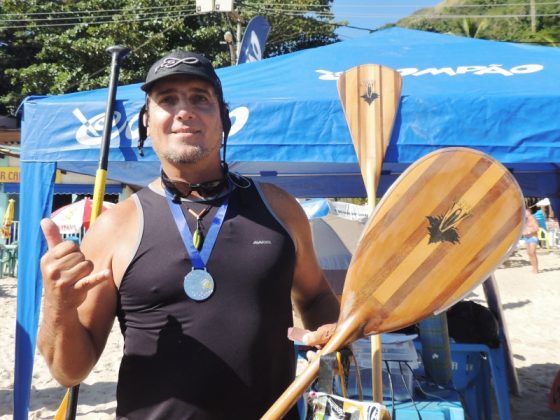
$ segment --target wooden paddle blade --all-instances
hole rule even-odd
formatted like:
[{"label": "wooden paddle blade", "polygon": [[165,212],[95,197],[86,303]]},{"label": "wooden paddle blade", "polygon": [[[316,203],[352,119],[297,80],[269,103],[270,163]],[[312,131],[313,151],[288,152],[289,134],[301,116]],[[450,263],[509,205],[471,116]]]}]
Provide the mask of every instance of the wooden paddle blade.
[{"label": "wooden paddle blade", "polygon": [[374,200],[384,158],[386,150],[390,141],[392,130],[400,101],[402,82],[400,74],[391,68],[375,64],[366,64],[349,69],[340,76],[337,83],[339,95],[354,146],[369,199]]},{"label": "wooden paddle blade", "polygon": [[[370,210],[374,208],[377,189],[385,154],[389,144],[394,123],[400,100],[402,81],[400,74],[393,69],[375,64],[365,64],[349,69],[339,76],[337,85],[340,99],[350,131],[353,143],[360,167],[367,195]],[[377,336],[372,338],[372,380],[373,398],[375,402],[382,402],[382,361],[381,338]]]},{"label": "wooden paddle blade", "polygon": [[[341,301],[341,311],[336,330],[321,352],[329,353],[362,336],[402,328],[447,308],[488,277],[489,273],[507,256],[521,235],[524,218],[524,200],[518,185],[510,173],[499,163],[485,154],[466,148],[448,148],[431,153],[410,166],[391,187],[370,217],[351,262],[346,278]],[[269,410],[262,419],[278,419],[284,416],[297,399],[312,382],[319,370],[318,363],[311,363]]]},{"label": "wooden paddle blade", "polygon": [[485,279],[508,254],[521,235],[524,218],[524,200],[517,182],[503,165],[481,152],[464,148],[447,148],[429,154],[410,167],[389,190],[370,218],[349,267],[341,301],[341,319],[354,318],[362,325],[364,335],[395,330],[414,323],[434,313],[441,312],[459,300]]}]

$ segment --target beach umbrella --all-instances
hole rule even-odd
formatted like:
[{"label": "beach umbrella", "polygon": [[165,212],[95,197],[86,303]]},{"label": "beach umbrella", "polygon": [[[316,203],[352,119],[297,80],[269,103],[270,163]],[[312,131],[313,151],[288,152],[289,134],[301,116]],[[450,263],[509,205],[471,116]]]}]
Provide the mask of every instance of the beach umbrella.
[{"label": "beach umbrella", "polygon": [[[88,229],[91,222],[93,203],[92,198],[85,198],[65,206],[52,213],[51,218],[58,225],[61,234],[76,234],[80,233],[82,226]],[[102,211],[105,211],[114,205],[114,203],[103,201],[102,206]]]},{"label": "beach umbrella", "polygon": [[4,217],[2,229],[2,236],[5,240],[6,239],[10,238],[11,234],[11,226],[13,222],[14,214],[15,200],[13,199],[9,199],[7,208]]},{"label": "beach umbrella", "polygon": [[535,206],[540,206],[538,207],[546,206],[550,206],[550,202],[549,198],[544,198],[536,203]]}]

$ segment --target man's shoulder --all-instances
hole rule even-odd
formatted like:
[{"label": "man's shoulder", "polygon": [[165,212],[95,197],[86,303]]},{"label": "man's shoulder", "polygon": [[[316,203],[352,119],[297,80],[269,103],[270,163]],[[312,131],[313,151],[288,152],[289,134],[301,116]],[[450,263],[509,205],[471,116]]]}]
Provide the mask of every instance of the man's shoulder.
[{"label": "man's shoulder", "polygon": [[268,198],[278,198],[291,201],[296,201],[294,197],[288,192],[282,188],[275,184],[267,182],[258,182],[258,186]]},{"label": "man's shoulder", "polygon": [[289,211],[293,211],[293,210],[301,207],[293,195],[288,192],[282,188],[274,184],[270,183],[260,183],[259,187],[268,203],[276,210],[286,209]]},{"label": "man's shoulder", "polygon": [[304,221],[307,222],[307,218],[303,209],[294,196],[277,185],[269,183],[261,183],[260,187],[267,202],[272,210],[287,226],[291,227],[293,233],[294,228]]},{"label": "man's shoulder", "polygon": [[103,237],[118,235],[121,231],[136,222],[136,208],[135,199],[131,196],[102,213],[88,231],[88,236]]}]

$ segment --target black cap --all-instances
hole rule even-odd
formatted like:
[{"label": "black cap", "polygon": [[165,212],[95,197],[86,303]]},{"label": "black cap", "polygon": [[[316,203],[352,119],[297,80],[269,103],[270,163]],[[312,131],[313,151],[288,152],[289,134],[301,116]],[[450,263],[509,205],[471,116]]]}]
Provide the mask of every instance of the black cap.
[{"label": "black cap", "polygon": [[[223,129],[224,137],[223,160],[225,165],[226,142],[231,128],[231,121],[229,115],[229,110],[224,100],[221,82],[216,73],[210,61],[202,55],[186,51],[175,51],[165,56],[153,64],[149,70],[145,82],[140,88],[148,94],[156,82],[170,76],[177,75],[184,75],[202,79],[207,81],[213,85],[216,91],[220,105],[220,113]],[[144,141],[147,137],[147,130],[143,123],[143,115],[146,111],[146,105],[144,105],[140,111],[139,120],[139,152],[143,157],[143,147]]]},{"label": "black cap", "polygon": [[170,76],[177,75],[184,75],[202,79],[207,81],[212,84],[215,88],[219,97],[223,102],[223,96],[221,83],[210,61],[200,54],[184,51],[175,51],[165,56],[153,64],[149,70],[145,82],[141,87],[142,90],[148,93],[156,82]]}]

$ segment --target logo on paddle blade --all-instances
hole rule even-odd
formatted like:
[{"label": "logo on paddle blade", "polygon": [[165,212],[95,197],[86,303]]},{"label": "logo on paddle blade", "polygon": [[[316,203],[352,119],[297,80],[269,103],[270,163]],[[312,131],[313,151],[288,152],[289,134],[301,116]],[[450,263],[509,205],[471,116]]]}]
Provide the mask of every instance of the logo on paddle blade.
[{"label": "logo on paddle blade", "polygon": [[365,87],[365,91],[363,95],[361,95],[361,99],[362,97],[368,105],[370,105],[380,96],[375,92],[374,91],[374,81],[365,81],[364,83]]},{"label": "logo on paddle blade", "polygon": [[434,216],[427,216],[430,225],[428,229],[430,237],[429,243],[444,242],[449,242],[453,244],[460,242],[460,236],[457,227],[458,223],[471,215],[470,210],[464,205],[455,201],[444,215]]}]

